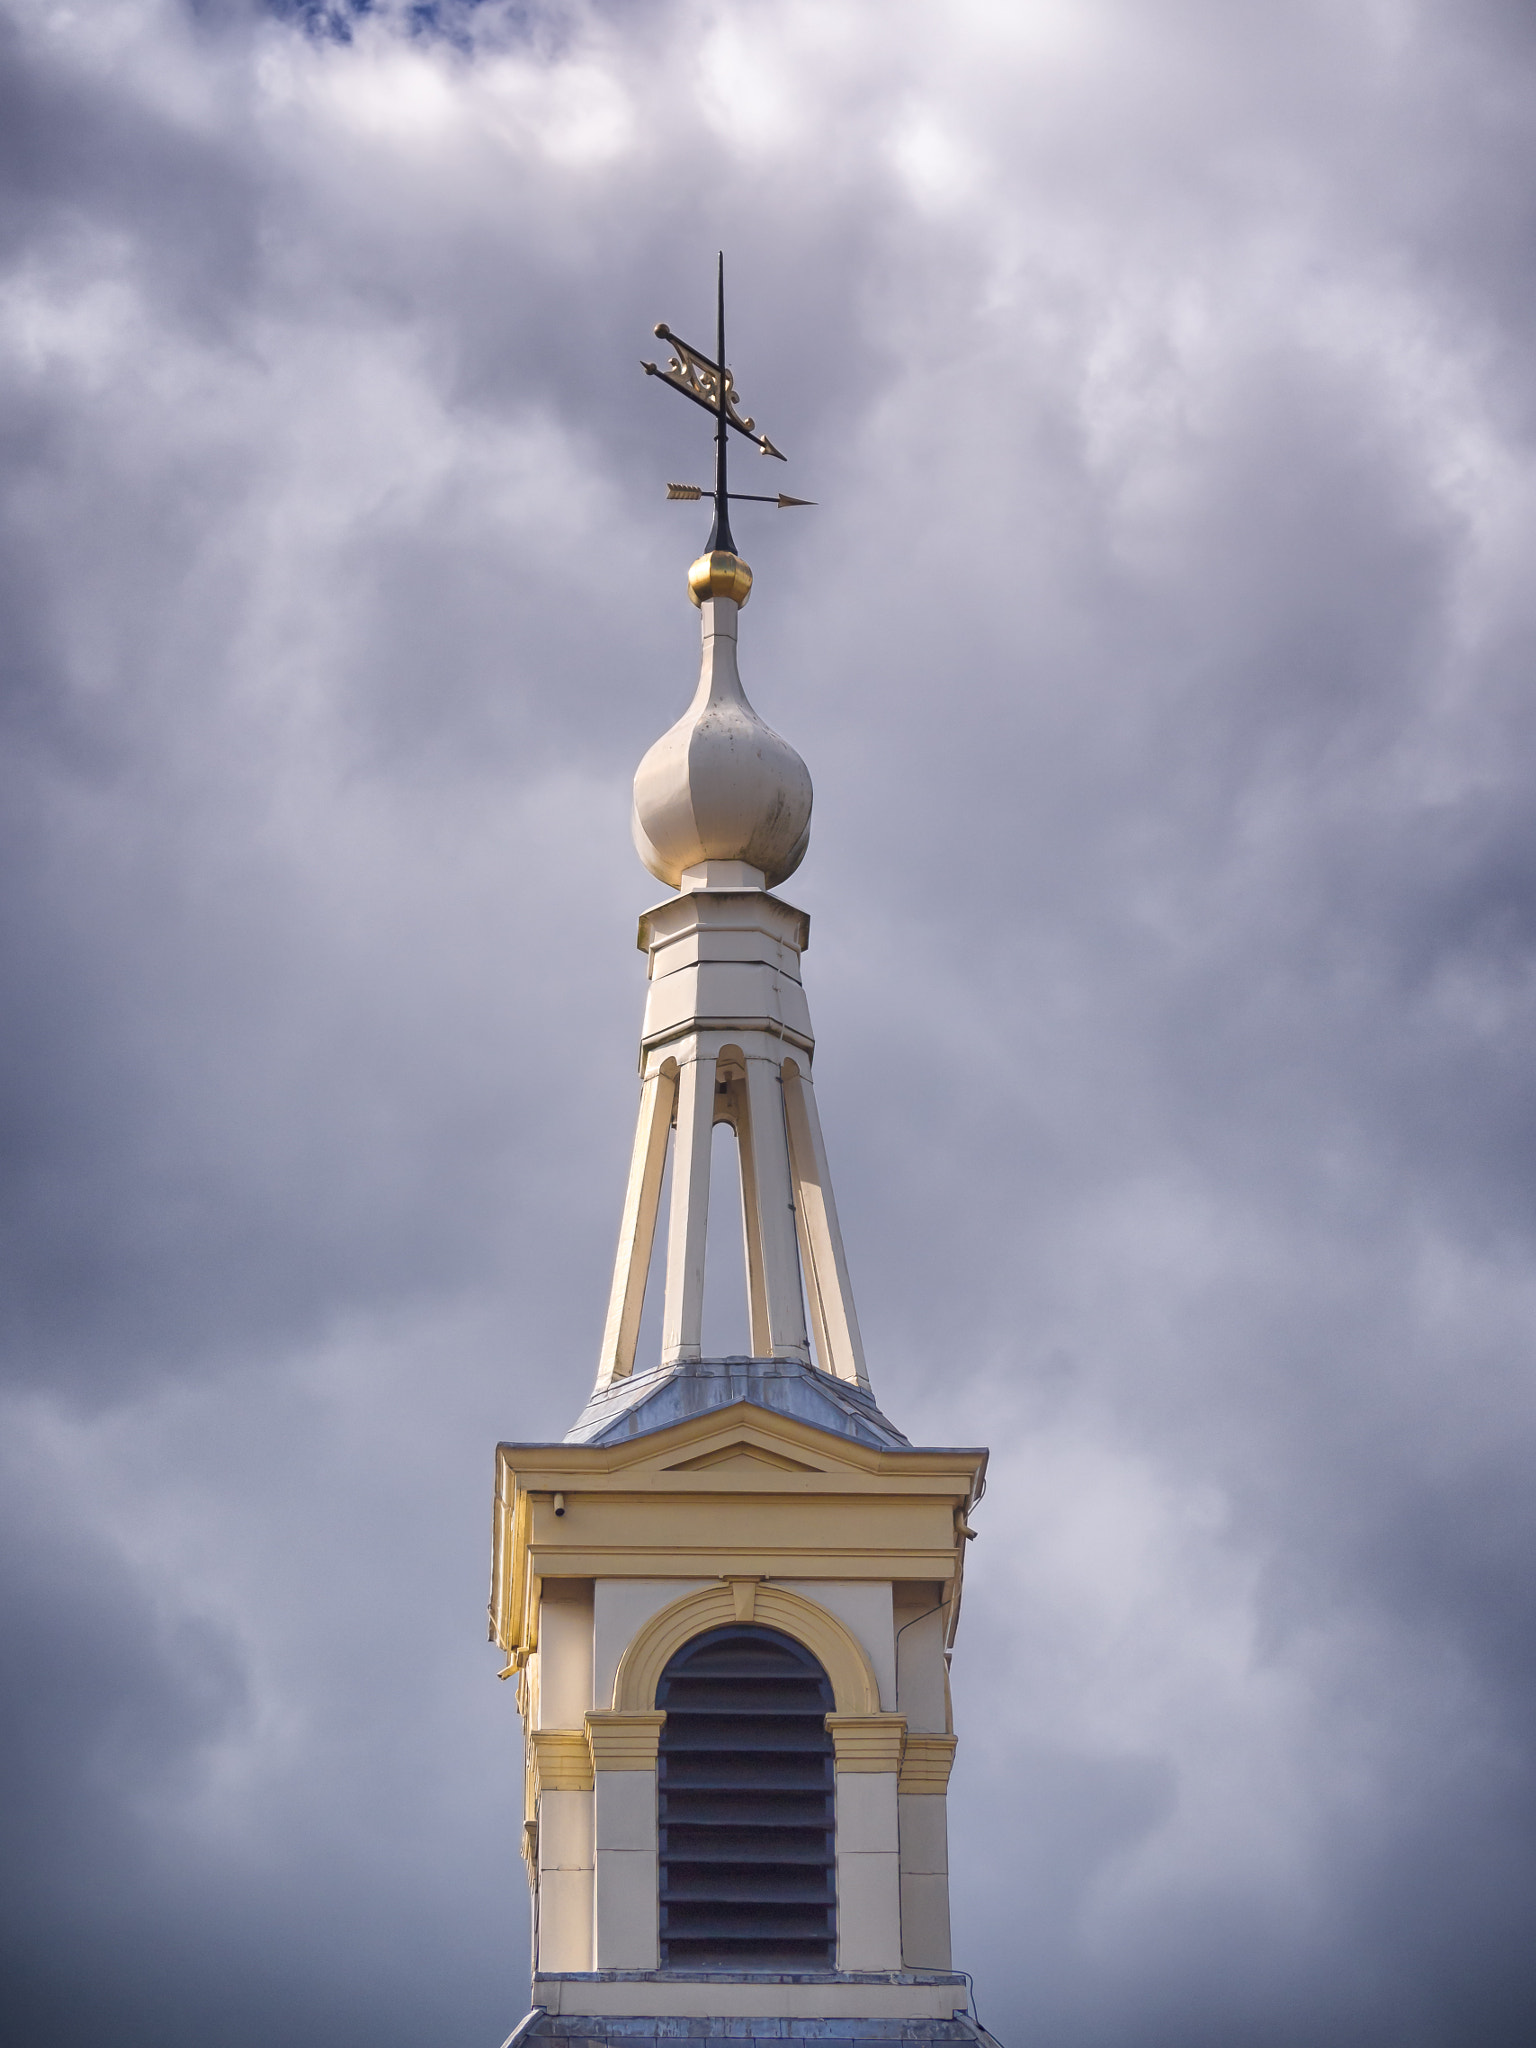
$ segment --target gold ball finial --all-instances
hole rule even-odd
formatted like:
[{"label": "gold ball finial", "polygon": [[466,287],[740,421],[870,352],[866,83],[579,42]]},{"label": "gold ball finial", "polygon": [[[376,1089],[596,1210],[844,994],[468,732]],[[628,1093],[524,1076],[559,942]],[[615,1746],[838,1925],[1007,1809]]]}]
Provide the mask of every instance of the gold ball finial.
[{"label": "gold ball finial", "polygon": [[751,568],[734,553],[717,550],[702,555],[692,564],[688,573],[689,598],[697,608],[710,599],[729,598],[741,607],[747,602],[753,582]]}]

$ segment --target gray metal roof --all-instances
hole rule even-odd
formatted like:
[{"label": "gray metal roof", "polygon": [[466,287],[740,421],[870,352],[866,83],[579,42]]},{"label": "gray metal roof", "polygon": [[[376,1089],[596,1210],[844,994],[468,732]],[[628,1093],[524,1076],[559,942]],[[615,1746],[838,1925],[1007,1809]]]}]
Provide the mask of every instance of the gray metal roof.
[{"label": "gray metal roof", "polygon": [[853,1384],[791,1360],[731,1357],[682,1362],[617,1380],[593,1394],[574,1426],[566,1433],[565,1442],[598,1445],[638,1436],[742,1400],[798,1419],[819,1428],[852,1438],[878,1449],[909,1449],[911,1443],[882,1414],[871,1396]]}]

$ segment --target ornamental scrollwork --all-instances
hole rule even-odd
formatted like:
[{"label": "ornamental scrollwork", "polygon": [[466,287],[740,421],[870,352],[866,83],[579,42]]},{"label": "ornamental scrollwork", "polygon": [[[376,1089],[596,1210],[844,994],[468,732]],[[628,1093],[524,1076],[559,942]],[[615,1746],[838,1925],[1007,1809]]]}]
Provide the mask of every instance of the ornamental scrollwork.
[{"label": "ornamental scrollwork", "polygon": [[[658,337],[670,343],[674,352],[663,368],[647,360],[641,364],[648,375],[658,376],[718,418],[721,410],[721,366],[676,335],[665,323],[658,323],[653,331]],[[762,453],[784,459],[767,437],[756,430],[755,421],[739,411],[739,398],[730,369],[724,369],[724,415],[728,424],[756,443]]]}]

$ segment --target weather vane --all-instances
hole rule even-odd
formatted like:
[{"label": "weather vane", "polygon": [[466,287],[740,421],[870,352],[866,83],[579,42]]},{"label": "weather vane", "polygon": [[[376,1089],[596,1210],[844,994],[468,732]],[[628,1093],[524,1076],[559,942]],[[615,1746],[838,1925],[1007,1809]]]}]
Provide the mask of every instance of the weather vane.
[{"label": "weather vane", "polygon": [[716,417],[714,490],[691,484],[668,483],[668,500],[695,501],[708,495],[715,503],[715,519],[706,551],[737,552],[729,521],[728,504],[733,499],[775,504],[781,509],[815,504],[783,494],[732,493],[727,486],[728,429],[737,431],[754,444],[761,455],[787,460],[764,433],[758,433],[754,420],[739,413],[733,377],[726,365],[722,251],[717,271],[717,357],[713,360],[678,337],[665,323],[658,323],[653,332],[676,350],[664,369],[649,360],[641,364],[647,375],[657,376]]}]

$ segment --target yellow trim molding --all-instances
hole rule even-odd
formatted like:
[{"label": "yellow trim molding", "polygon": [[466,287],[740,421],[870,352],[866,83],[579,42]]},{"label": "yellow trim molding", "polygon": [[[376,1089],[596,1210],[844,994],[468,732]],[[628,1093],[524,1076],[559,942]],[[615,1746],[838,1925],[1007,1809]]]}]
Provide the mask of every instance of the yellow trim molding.
[{"label": "yellow trim molding", "polygon": [[854,1715],[832,1713],[825,1717],[826,1727],[833,1737],[835,1757],[834,1768],[837,1773],[897,1773],[901,1767],[904,1745],[907,1739],[905,1716],[881,1713]]},{"label": "yellow trim molding", "polygon": [[757,1595],[764,1575],[728,1576],[724,1582],[730,1587],[735,1605],[735,1618],[738,1622],[749,1624],[755,1620]]},{"label": "yellow trim molding", "polygon": [[[820,1662],[832,1683],[837,1715],[869,1716],[879,1714],[878,1682],[862,1646],[841,1621],[817,1604],[780,1586],[765,1584],[755,1590],[752,1619],[756,1624],[777,1629],[803,1644]],[[693,1591],[649,1618],[623,1652],[615,1678],[614,1705],[616,1712],[638,1717],[654,1707],[657,1686],[672,1655],[695,1635],[737,1622],[737,1595],[733,1585],[722,1584]],[[589,1728],[597,1716],[588,1714]]]},{"label": "yellow trim molding", "polygon": [[945,1794],[957,1743],[956,1736],[920,1733],[908,1733],[903,1754],[897,1792],[904,1794]]},{"label": "yellow trim molding", "polygon": [[656,1771],[660,1731],[666,1717],[664,1711],[624,1711],[588,1710],[585,1730],[593,1771]]},{"label": "yellow trim molding", "polygon": [[528,1739],[535,1798],[540,1791],[591,1791],[593,1786],[593,1766],[585,1730],[534,1729],[529,1731]]},{"label": "yellow trim molding", "polygon": [[[980,1493],[986,1453],[961,1449],[881,1450],[743,1400],[610,1445],[504,1444],[497,1451],[497,1497],[491,1616],[494,1639],[512,1660],[537,1648],[540,1589],[544,1579],[753,1577],[795,1582],[819,1579],[943,1583],[956,1612],[966,1541],[955,1529]],[[555,1515],[555,1495],[566,1495],[567,1513]]]}]

